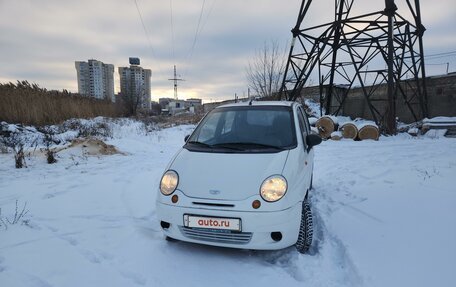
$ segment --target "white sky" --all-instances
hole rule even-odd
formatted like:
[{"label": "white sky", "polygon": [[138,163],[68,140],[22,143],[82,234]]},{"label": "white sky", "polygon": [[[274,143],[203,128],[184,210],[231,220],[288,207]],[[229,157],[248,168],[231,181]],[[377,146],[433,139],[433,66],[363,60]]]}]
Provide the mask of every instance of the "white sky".
[{"label": "white sky", "polygon": [[[128,65],[128,57],[141,57],[141,66],[152,69],[152,98],[173,97],[173,85],[167,79],[172,78],[173,64],[177,64],[178,72],[186,81],[179,84],[179,98],[197,97],[209,101],[233,98],[235,93],[241,97],[247,93],[247,83],[245,79],[245,69],[248,62],[265,41],[277,40],[284,49],[291,37],[290,30],[295,24],[301,0],[160,0],[137,0],[149,37],[145,35],[134,0],[81,0],[77,1],[63,0],[0,0],[0,82],[29,80],[49,89],[66,89],[77,92],[76,72],[73,61],[93,58],[116,66],[115,79],[117,92],[119,88],[117,68]],[[456,0],[421,0],[423,22],[427,29],[425,36],[425,54],[434,54],[456,50]],[[319,0],[312,3],[314,11],[305,23],[315,24],[332,17],[333,0]],[[428,60],[427,74],[442,74],[446,72],[446,63],[450,62],[450,72],[456,70],[456,56]],[[359,1],[354,11],[363,13],[382,9],[384,0]],[[203,3],[204,7],[197,41],[192,51],[198,21]],[[397,5],[402,7],[406,1],[396,0]]]}]

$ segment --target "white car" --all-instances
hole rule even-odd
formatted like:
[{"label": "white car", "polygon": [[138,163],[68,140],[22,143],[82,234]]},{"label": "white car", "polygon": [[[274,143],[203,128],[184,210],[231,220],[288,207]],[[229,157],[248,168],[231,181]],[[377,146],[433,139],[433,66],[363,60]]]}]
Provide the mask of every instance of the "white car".
[{"label": "white car", "polygon": [[296,102],[272,101],[268,102],[250,101],[252,102],[224,105],[216,108],[205,116],[191,135],[186,137],[184,145],[170,162],[161,179],[157,200],[157,217],[167,238],[202,244],[235,248],[268,250],[279,249],[295,245],[299,252],[304,253],[309,249],[312,241],[312,218],[308,196],[312,186],[313,156],[313,147],[321,142],[320,136],[311,133],[309,122],[302,106]]}]

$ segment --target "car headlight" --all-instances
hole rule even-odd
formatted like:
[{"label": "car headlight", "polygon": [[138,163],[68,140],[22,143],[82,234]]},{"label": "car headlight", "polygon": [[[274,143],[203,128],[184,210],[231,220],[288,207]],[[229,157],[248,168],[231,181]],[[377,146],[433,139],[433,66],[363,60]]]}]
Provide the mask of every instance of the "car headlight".
[{"label": "car headlight", "polygon": [[260,189],[260,194],[262,198],[266,201],[270,202],[274,202],[280,200],[285,194],[287,190],[287,182],[285,178],[279,175],[275,175],[267,178],[263,182]]},{"label": "car headlight", "polygon": [[177,172],[176,172],[172,170],[168,170],[162,177],[160,184],[160,190],[163,195],[169,195],[173,193],[177,187],[178,185],[179,178]]}]

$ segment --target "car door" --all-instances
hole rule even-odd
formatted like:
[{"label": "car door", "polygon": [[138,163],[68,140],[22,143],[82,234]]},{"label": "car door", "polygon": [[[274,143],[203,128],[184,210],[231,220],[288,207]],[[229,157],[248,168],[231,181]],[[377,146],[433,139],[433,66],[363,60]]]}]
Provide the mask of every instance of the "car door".
[{"label": "car door", "polygon": [[308,147],[306,142],[306,138],[309,133],[310,135],[310,125],[306,115],[302,107],[303,106],[298,106],[297,111],[299,126],[300,134],[303,144],[301,148],[302,160],[300,160],[302,164],[302,176],[305,180],[305,187],[306,191],[310,186],[310,183],[312,175],[313,167],[313,159],[314,153],[313,149],[308,150]]}]

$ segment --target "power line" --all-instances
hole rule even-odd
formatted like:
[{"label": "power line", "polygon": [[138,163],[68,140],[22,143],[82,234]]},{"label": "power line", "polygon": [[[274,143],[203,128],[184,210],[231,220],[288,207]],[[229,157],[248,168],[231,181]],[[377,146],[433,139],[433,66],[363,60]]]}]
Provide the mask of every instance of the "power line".
[{"label": "power line", "polygon": [[426,57],[424,57],[428,60],[435,60],[439,59],[452,57],[456,56],[456,54],[452,54],[444,56],[428,57],[430,58]]},{"label": "power line", "polygon": [[432,60],[445,58],[452,57],[456,56],[456,51],[453,52],[441,53],[438,54],[428,55],[424,57],[425,59]]},{"label": "power line", "polygon": [[173,9],[172,0],[168,1],[170,2],[171,21],[171,25],[172,39],[172,46],[173,60],[175,63],[175,47],[174,43],[175,41],[174,28],[173,13]]},{"label": "power line", "polygon": [[424,65],[434,65],[437,66],[446,65],[449,63],[427,63]]},{"label": "power line", "polygon": [[426,57],[431,57],[444,55],[451,54],[456,54],[456,50],[454,51],[445,52],[434,54],[424,56]]},{"label": "power line", "polygon": [[197,40],[201,23],[201,21],[203,14],[206,0],[203,0],[203,1],[199,16],[194,38],[189,55],[190,59],[192,57]]},{"label": "power line", "polygon": [[[217,1],[217,0],[212,1],[212,2],[208,11],[205,17],[206,18],[202,17],[205,4],[203,1],[203,3],[197,27],[198,26],[200,26],[200,28],[196,30],[194,42],[190,51],[187,57],[187,61],[186,61],[188,65],[191,65],[193,57],[197,42],[198,39],[200,39],[200,36],[205,27],[214,8]],[[187,67],[184,66],[184,69],[187,70]],[[201,23],[202,18],[204,18],[204,19]]]},{"label": "power line", "polygon": [[159,72],[161,69],[161,68],[155,52],[153,48],[152,42],[150,38],[149,33],[144,22],[137,0],[133,0],[135,4],[136,9],[138,13],[142,27],[149,45],[150,51],[151,49],[152,56],[157,64],[158,68]]},{"label": "power line", "polygon": [[209,11],[206,16],[205,21],[204,21],[201,29],[200,32],[200,34],[202,30],[203,31],[206,24],[207,24],[209,17],[210,16],[213,9],[217,0],[214,0],[211,5]]},{"label": "power line", "polygon": [[151,50],[153,55],[155,56],[155,53],[153,48],[151,39],[150,39],[148,31],[145,25],[143,20],[142,13],[141,13],[138,5],[137,0],[134,0],[135,5],[141,22],[143,29],[149,44]]}]

